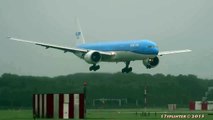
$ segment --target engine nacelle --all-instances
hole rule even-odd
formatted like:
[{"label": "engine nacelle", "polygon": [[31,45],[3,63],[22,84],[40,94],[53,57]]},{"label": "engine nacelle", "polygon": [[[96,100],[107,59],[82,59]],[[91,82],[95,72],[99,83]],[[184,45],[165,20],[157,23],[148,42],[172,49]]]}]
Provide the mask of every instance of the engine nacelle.
[{"label": "engine nacelle", "polygon": [[143,60],[143,63],[146,68],[149,69],[156,67],[159,63],[159,58],[157,57],[153,57],[155,58],[150,58]]},{"label": "engine nacelle", "polygon": [[89,52],[85,54],[84,58],[86,62],[90,64],[94,64],[98,63],[101,59],[101,54],[99,52],[93,51],[89,51]]}]

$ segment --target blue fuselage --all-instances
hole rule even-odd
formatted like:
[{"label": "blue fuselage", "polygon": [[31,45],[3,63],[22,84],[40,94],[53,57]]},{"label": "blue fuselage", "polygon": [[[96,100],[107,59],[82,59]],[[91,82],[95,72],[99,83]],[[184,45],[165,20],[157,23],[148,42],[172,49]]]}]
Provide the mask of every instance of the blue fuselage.
[{"label": "blue fuselage", "polygon": [[92,50],[105,51],[122,52],[120,51],[126,52],[130,52],[139,54],[150,55],[157,55],[159,51],[158,47],[157,47],[156,43],[153,42],[148,40],[128,40],[130,41],[125,41],[109,42],[93,43],[88,44],[84,44],[77,46],[79,48]]},{"label": "blue fuselage", "polygon": [[[101,61],[110,62],[119,62],[126,61],[143,60],[149,58],[153,58],[157,56],[159,51],[158,47],[157,47],[156,43],[153,42],[148,40],[131,40],[127,41],[124,41],[110,42],[92,43],[88,44],[84,44],[77,46],[77,47],[81,49],[85,49],[89,50],[107,52],[112,52],[116,54],[113,56],[102,56]],[[78,55],[76,56],[83,57],[82,55]]]}]

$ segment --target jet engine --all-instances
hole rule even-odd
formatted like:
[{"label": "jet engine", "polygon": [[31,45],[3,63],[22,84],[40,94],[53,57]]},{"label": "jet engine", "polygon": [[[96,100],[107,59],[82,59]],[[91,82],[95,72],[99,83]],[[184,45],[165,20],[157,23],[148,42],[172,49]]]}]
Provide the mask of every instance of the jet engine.
[{"label": "jet engine", "polygon": [[157,57],[153,57],[155,58],[150,58],[143,60],[143,63],[146,68],[149,69],[156,67],[159,63],[159,58]]},{"label": "jet engine", "polygon": [[90,64],[94,64],[98,63],[101,59],[101,54],[99,52],[93,51],[89,51],[89,52],[85,54],[84,58],[86,62]]}]

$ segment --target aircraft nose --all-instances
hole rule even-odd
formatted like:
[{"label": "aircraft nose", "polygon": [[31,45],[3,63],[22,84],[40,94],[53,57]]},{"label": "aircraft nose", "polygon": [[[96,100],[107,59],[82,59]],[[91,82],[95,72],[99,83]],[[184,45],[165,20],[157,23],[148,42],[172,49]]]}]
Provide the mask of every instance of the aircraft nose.
[{"label": "aircraft nose", "polygon": [[157,48],[153,48],[153,53],[156,55],[158,55],[159,49]]}]

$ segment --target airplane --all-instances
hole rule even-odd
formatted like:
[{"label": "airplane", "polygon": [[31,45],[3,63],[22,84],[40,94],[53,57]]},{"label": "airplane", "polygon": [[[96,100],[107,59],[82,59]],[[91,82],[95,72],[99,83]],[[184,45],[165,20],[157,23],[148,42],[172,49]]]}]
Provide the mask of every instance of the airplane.
[{"label": "airplane", "polygon": [[137,40],[119,41],[109,42],[89,43],[85,43],[85,42],[79,21],[77,19],[77,23],[79,31],[75,34],[77,39],[81,39],[83,44],[78,45],[75,47],[68,47],[50,44],[20,39],[19,38],[7,37],[11,40],[29,43],[44,47],[47,49],[50,48],[56,49],[64,51],[64,53],[70,52],[77,56],[78,57],[84,60],[88,63],[93,65],[88,69],[91,71],[96,71],[100,69],[100,65],[97,65],[98,63],[103,62],[124,62],[126,66],[122,69],[122,73],[128,73],[132,71],[132,67],[129,67],[131,61],[142,60],[144,65],[147,69],[150,69],[156,67],[159,63],[159,56],[161,56],[171,54],[183,53],[187,52],[191,52],[193,50],[187,49],[182,50],[166,51],[159,51],[159,49],[156,43],[149,40]]},{"label": "airplane", "polygon": [[165,51],[159,52],[159,49],[156,43],[148,40],[135,40],[121,41],[111,42],[87,43],[81,44],[75,47],[76,48],[55,45],[44,43],[25,40],[11,37],[7,37],[11,40],[29,43],[44,47],[47,49],[50,48],[56,49],[64,51],[64,53],[69,52],[73,53],[75,55],[80,58],[85,60],[88,63],[93,65],[88,69],[91,71],[95,71],[99,69],[100,69],[100,65],[96,65],[100,62],[123,62],[127,65],[122,69],[122,73],[128,73],[132,71],[132,67],[129,67],[131,61],[142,60],[144,65],[147,69],[150,69],[156,67],[159,63],[159,56],[161,56],[171,54],[183,53],[187,52],[191,52],[191,50],[189,49],[170,51]]}]

